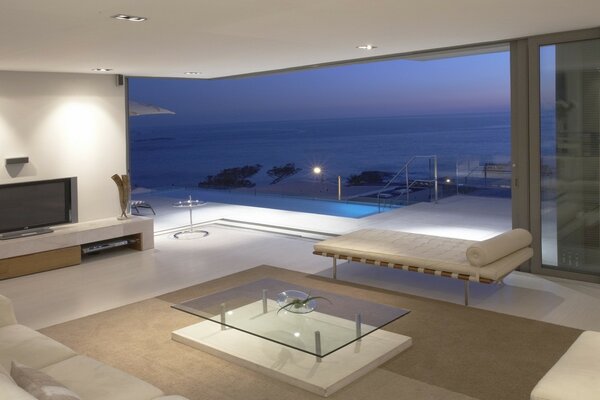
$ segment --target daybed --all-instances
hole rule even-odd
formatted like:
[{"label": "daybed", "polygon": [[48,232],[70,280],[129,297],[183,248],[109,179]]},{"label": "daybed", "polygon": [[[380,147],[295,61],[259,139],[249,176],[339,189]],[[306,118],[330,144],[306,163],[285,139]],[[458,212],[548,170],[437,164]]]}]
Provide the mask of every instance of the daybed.
[{"label": "daybed", "polygon": [[[37,400],[34,396],[17,385],[9,373],[13,361],[34,369],[43,372],[69,389],[83,400],[187,400],[180,396],[165,396],[161,390],[133,376],[88,357],[78,354],[71,349],[36,331],[17,323],[10,299],[0,295],[0,399],[23,400]],[[46,393],[59,393],[56,385],[43,388]],[[62,399],[71,399],[77,397],[58,397]]]},{"label": "daybed", "polygon": [[567,351],[536,385],[531,394],[531,400],[595,400],[600,399],[600,364],[600,332],[587,331],[582,333]]},{"label": "daybed", "polygon": [[469,304],[469,282],[478,282],[487,284],[500,282],[507,275],[532,257],[533,251],[531,247],[532,238],[530,233],[523,229],[515,229],[483,241],[473,241],[378,229],[364,229],[322,241],[314,245],[314,254],[333,258],[333,279],[337,278],[337,260],[341,259],[379,266],[387,267],[464,280],[465,305]]}]

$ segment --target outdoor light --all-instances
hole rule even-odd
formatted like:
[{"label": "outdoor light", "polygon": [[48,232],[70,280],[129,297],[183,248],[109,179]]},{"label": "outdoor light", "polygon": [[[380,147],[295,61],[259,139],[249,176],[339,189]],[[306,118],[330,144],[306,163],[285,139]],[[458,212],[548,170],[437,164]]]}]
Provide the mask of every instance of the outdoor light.
[{"label": "outdoor light", "polygon": [[445,183],[451,183],[451,179],[450,178],[446,178],[445,181]]},{"label": "outdoor light", "polygon": [[145,17],[132,16],[128,15],[122,14],[118,14],[111,17],[111,18],[133,22],[140,22],[145,21],[148,19]]},{"label": "outdoor light", "polygon": [[370,44],[366,44],[368,45],[361,45],[357,46],[358,49],[365,50],[371,50],[376,48],[378,47]]},{"label": "outdoor light", "polygon": [[[342,193],[341,189],[342,185],[342,178],[341,176],[337,176],[337,196],[338,200],[341,200]],[[314,166],[316,167],[313,167],[312,172],[316,175],[322,176],[321,177],[321,182],[324,182],[324,178],[322,174],[323,172],[322,168],[318,166]]]},{"label": "outdoor light", "polygon": [[106,68],[95,68],[91,70],[94,72],[107,72],[112,71],[112,69]]}]

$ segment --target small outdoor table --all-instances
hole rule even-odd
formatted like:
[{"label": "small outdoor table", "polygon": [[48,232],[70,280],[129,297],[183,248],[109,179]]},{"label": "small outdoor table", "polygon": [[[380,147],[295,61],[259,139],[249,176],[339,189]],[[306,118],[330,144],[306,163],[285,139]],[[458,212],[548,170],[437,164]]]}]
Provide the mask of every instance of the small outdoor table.
[{"label": "small outdoor table", "polygon": [[184,238],[191,239],[199,237],[204,237],[209,235],[209,232],[204,230],[194,230],[193,225],[193,209],[202,206],[207,202],[198,200],[193,200],[191,194],[187,200],[180,201],[173,203],[173,207],[178,208],[187,208],[189,211],[189,217],[190,221],[189,230],[185,230],[175,233],[174,237],[178,239],[182,239]]}]

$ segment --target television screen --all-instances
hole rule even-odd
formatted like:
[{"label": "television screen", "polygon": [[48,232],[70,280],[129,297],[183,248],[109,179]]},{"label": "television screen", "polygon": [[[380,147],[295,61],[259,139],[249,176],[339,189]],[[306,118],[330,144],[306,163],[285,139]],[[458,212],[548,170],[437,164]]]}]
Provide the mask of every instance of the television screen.
[{"label": "television screen", "polygon": [[77,178],[66,178],[51,180],[18,183],[16,184],[0,185],[0,232],[8,232],[74,222],[73,203],[76,187],[72,182]]}]

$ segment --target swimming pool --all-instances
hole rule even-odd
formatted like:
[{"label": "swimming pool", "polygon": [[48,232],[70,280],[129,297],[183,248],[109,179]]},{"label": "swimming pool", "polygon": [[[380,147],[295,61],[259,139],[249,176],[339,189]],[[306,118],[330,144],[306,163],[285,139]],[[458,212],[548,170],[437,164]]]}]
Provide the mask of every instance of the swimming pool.
[{"label": "swimming pool", "polygon": [[[197,189],[194,188],[190,189],[178,189],[158,190],[152,194],[181,200],[187,198],[190,194],[195,199],[211,202],[240,205],[275,209],[318,214],[354,218],[361,218],[378,213],[379,209],[377,205],[361,203],[292,197],[288,196],[264,195],[258,195],[235,193],[228,191]],[[390,208],[382,208],[381,211],[386,211]]]}]

